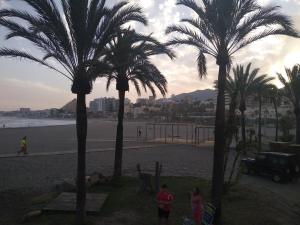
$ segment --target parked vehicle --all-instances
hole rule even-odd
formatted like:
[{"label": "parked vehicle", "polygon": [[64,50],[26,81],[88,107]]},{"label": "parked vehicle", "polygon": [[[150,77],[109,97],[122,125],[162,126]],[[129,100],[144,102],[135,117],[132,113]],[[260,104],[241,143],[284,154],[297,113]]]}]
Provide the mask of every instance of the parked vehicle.
[{"label": "parked vehicle", "polygon": [[242,165],[244,169],[244,173],[249,174],[268,176],[271,177],[274,182],[291,181],[289,180],[295,179],[299,177],[300,171],[300,167],[297,162],[295,154],[282,153],[276,152],[262,152],[257,154],[255,158],[250,158],[242,159]]}]

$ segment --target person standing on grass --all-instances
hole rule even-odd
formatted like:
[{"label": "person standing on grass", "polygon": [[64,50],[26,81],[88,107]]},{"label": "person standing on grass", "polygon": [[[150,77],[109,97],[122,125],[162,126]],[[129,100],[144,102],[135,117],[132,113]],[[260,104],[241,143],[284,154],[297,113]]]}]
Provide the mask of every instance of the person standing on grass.
[{"label": "person standing on grass", "polygon": [[174,197],[168,190],[168,188],[166,184],[163,184],[161,187],[160,191],[157,193],[156,197],[158,208],[159,225],[163,225],[163,224],[167,225],[171,209],[171,205],[174,199]]},{"label": "person standing on grass", "polygon": [[196,187],[191,193],[191,198],[190,196],[191,201],[191,205],[193,218],[196,225],[201,225],[202,216],[203,210],[203,203],[202,198],[200,194],[200,191],[198,187]]},{"label": "person standing on grass", "polygon": [[27,151],[27,138],[25,135],[21,140],[20,147],[20,151],[19,149],[18,154],[22,153],[23,151],[24,154],[28,154]]}]

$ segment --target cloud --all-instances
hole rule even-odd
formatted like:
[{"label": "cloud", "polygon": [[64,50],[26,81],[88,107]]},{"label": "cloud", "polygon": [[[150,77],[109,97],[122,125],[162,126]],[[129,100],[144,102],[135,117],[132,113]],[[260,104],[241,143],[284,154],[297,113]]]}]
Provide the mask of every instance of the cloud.
[{"label": "cloud", "polygon": [[5,8],[3,7],[8,8],[10,6],[7,0],[0,0],[0,8]]},{"label": "cloud", "polygon": [[7,82],[12,84],[16,87],[20,88],[21,87],[29,87],[41,89],[48,92],[64,94],[66,91],[50,86],[43,83],[38,82],[34,82],[26,80],[13,79],[7,78],[9,79],[4,79],[4,82]]},{"label": "cloud", "polygon": [[[67,81],[62,81],[61,77],[56,75],[42,67],[34,64],[27,61],[22,63],[0,59],[0,63],[2,70],[0,88],[0,92],[1,96],[8,96],[5,98],[1,98],[0,107],[16,107],[28,105],[32,107],[57,107],[62,105],[74,97],[69,90],[69,86],[65,89]],[[213,82],[217,79],[218,69],[215,59],[208,57],[207,62],[208,73],[207,77],[200,80],[198,76],[196,60],[198,51],[193,48],[184,46],[174,48],[178,56],[173,62],[166,56],[153,57],[152,60],[166,77],[168,81],[168,85],[169,95],[193,91],[197,89],[201,89],[213,87]],[[284,73],[284,67],[290,67],[297,63],[300,63],[300,40],[281,36],[267,38],[256,42],[236,53],[233,60],[234,65],[239,64],[245,64],[252,62],[254,67],[260,68],[260,72],[269,74],[271,76],[276,76],[276,72]],[[185,7],[176,5],[176,0],[130,0],[131,3],[140,5],[149,21],[149,25],[146,27],[137,23],[130,24],[138,31],[147,34],[151,34],[161,41],[166,41],[171,37],[165,34],[165,29],[170,25],[178,23],[183,18],[188,18],[195,15],[191,11]],[[259,0],[259,4],[264,5],[273,4],[282,6],[282,11],[291,16],[296,26],[300,32],[300,0]],[[106,92],[105,79],[99,80],[95,84],[92,93],[86,98],[89,100],[100,97],[118,97],[114,82],[108,92]],[[2,42],[0,46],[23,48],[27,51],[36,51],[24,41],[18,41],[14,40]],[[138,97],[132,85],[130,91],[125,94],[132,100]],[[9,7],[6,1],[0,0],[0,7]],[[120,1],[118,0],[107,1],[110,5]],[[31,81],[20,80],[21,76]],[[1,28],[1,38],[5,35]],[[146,97],[150,94],[144,93],[141,96]],[[277,79],[276,84],[280,84]]]}]

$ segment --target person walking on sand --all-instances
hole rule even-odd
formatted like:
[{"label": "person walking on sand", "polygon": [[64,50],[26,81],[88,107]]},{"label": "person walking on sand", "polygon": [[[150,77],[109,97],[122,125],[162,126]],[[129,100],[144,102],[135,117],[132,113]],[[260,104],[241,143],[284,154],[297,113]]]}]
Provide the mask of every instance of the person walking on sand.
[{"label": "person walking on sand", "polygon": [[156,198],[158,207],[158,211],[159,225],[167,225],[171,209],[171,205],[174,199],[174,197],[168,190],[168,188],[166,184],[163,184],[161,187],[160,191],[157,193]]},{"label": "person walking on sand", "polygon": [[18,154],[22,153],[23,151],[24,154],[28,154],[27,149],[27,138],[25,135],[21,140],[20,147],[20,151],[19,149]]},{"label": "person walking on sand", "polygon": [[190,196],[191,201],[191,205],[193,218],[196,225],[201,225],[202,216],[203,210],[203,203],[202,198],[200,194],[200,191],[198,187],[196,187],[191,193],[191,198]]}]

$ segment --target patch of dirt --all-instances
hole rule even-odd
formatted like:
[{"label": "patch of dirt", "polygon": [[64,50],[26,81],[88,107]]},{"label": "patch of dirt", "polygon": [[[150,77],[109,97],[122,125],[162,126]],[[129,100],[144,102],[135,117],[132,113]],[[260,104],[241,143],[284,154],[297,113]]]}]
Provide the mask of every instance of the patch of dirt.
[{"label": "patch of dirt", "polygon": [[122,210],[114,213],[111,216],[102,218],[99,222],[96,223],[96,225],[129,225],[138,224],[140,219],[140,217],[137,213],[133,211]]}]

